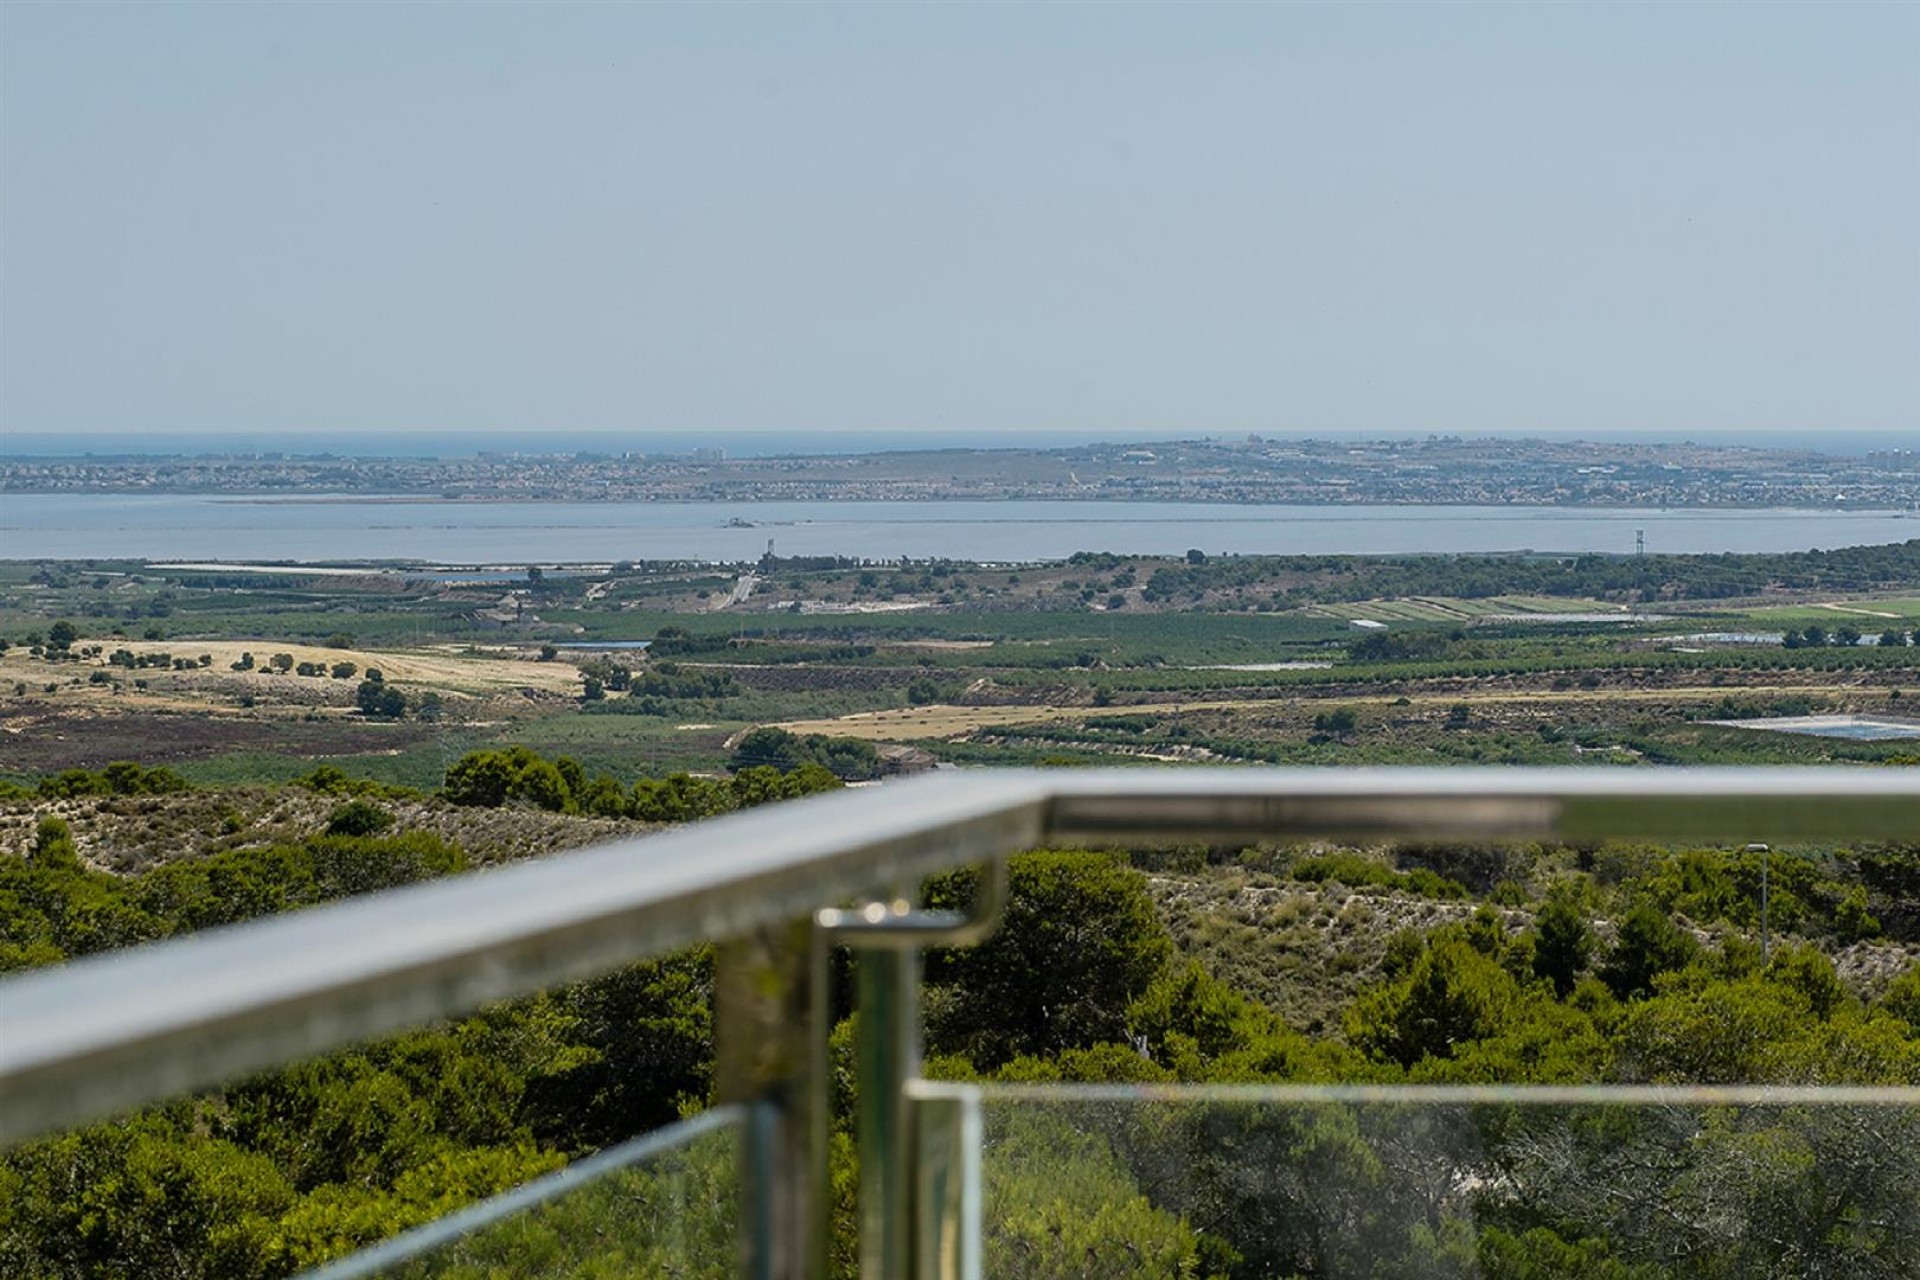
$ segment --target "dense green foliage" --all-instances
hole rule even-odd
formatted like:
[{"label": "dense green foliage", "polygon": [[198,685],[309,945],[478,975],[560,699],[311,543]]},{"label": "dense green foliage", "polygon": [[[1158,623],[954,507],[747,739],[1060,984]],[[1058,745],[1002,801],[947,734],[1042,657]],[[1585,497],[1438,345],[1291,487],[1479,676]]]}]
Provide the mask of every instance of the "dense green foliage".
[{"label": "dense green foliage", "polygon": [[43,778],[31,789],[0,779],[0,800],[24,798],[31,795],[44,799],[66,799],[85,796],[167,794],[186,789],[187,782],[173,771],[163,767],[144,767],[132,761],[115,761],[101,770],[69,769]]},{"label": "dense green foliage", "polygon": [[[1574,1109],[1359,1109],[1243,1104],[1135,1105],[1062,1102],[992,1104],[988,1185],[1000,1212],[988,1233],[993,1256],[1034,1260],[1019,1275],[1080,1276],[1073,1258],[1120,1247],[1104,1275],[1491,1275],[1541,1280],[1571,1274],[1649,1280],[1769,1274],[1903,1275],[1920,1261],[1920,1230],[1905,1209],[1920,1182],[1920,1127],[1909,1114],[1639,1111],[1612,1116]],[[1738,1081],[1920,1083],[1920,1023],[1912,1023],[1920,967],[1870,1007],[1849,996],[1824,954],[1802,944],[1780,949],[1768,965],[1738,932],[1708,947],[1653,903],[1708,859],[1699,852],[1656,858],[1609,899],[1638,902],[1599,966],[1625,990],[1624,999],[1594,978],[1591,914],[1608,890],[1583,876],[1557,882],[1531,928],[1515,934],[1486,906],[1465,922],[1397,940],[1381,977],[1347,1010],[1345,1047],[1303,1039],[1196,967],[1167,955],[1157,930],[1123,905],[1130,873],[1116,863],[1080,864],[1105,915],[1138,957],[1165,957],[1151,978],[1108,963],[1106,984],[1122,1030],[1104,1042],[1063,994],[1046,995],[1055,952],[1010,944],[975,961],[1022,1038],[1050,1051],[1009,1060],[997,1045],[942,1027],[935,1048],[987,1050],[983,1059],[937,1058],[937,1069],[965,1076],[990,1066],[996,1079],[1122,1082],[1328,1079],[1428,1082]],[[1014,885],[1060,923],[1055,939],[1096,936],[1049,886],[1068,855],[1047,855]],[[955,970],[930,967],[935,999]],[[1862,1126],[1878,1128],[1872,1152],[1858,1149]],[[1836,1217],[1862,1226],[1840,1235],[1823,1226]],[[1080,962],[1096,961],[1106,950],[1082,941]],[[1179,1265],[1142,1263],[1171,1249]],[[1478,1187],[1466,1195],[1440,1169]]]},{"label": "dense green foliage", "polygon": [[[280,1276],[426,1221],[555,1167],[620,1135],[673,1120],[681,1104],[705,1098],[710,1067],[709,963],[701,954],[645,965],[548,997],[496,1008],[443,1030],[429,1030],[238,1084],[215,1096],[177,1104],[14,1150],[0,1167],[0,1274],[41,1276]],[[637,1039],[646,1053],[625,1052]]]},{"label": "dense green foliage", "polygon": [[[1111,858],[1096,854],[1048,853],[1016,859],[1010,869],[1010,896],[1001,928],[978,946],[936,954],[928,963],[927,1036],[936,1051],[961,1053],[980,1066],[997,1066],[1019,1056],[1044,1056],[1124,1039],[1126,1010],[1171,959],[1171,944],[1136,873]],[[949,876],[930,886],[928,901],[937,906],[955,905],[963,891],[961,877]]]},{"label": "dense green foliage", "polygon": [[730,1280],[737,1275],[737,1136],[724,1128],[702,1135],[686,1145],[619,1167],[494,1225],[467,1233],[392,1271],[395,1280],[589,1280]]},{"label": "dense green foliage", "polygon": [[[1920,848],[1774,850],[1769,859],[1771,958],[1757,948],[1760,855],[1734,849],[1408,845],[1389,850],[1176,851],[1152,859],[1063,850],[1014,859],[1005,926],[982,946],[927,957],[926,1016],[931,1071],[1004,1083],[1637,1082],[1920,1083],[1920,967],[1867,1001],[1837,973],[1832,954],[1860,940],[1920,941]],[[1920,1264],[1901,1206],[1913,1204],[1920,1136],[1883,1124],[1863,1150],[1857,1116],[1724,1111],[1605,1116],[1558,1111],[1172,1106],[990,1107],[991,1261],[1021,1277],[1463,1275],[1661,1280],[1808,1272],[1897,1277]],[[674,1119],[709,1099],[712,1073],[711,956],[695,951],[8,1152],[0,1162],[0,1275],[282,1277]],[[326,799],[325,831],[113,876],[87,868],[60,818],[42,820],[22,857],[0,857],[0,968],[40,964],[459,871],[461,850],[421,831],[392,834],[391,796],[328,765],[303,781]],[[1178,877],[1248,876],[1277,899],[1338,894],[1346,903],[1330,932],[1366,918],[1368,904],[1398,903],[1444,922],[1400,930],[1356,973],[1324,1030],[1291,1025],[1259,998],[1243,957],[1177,940],[1143,868]],[[475,1240],[454,1274],[552,1264],[544,1274],[724,1274],[727,1201],[719,1148],[666,1179],[641,1172],[567,1198],[518,1230]],[[839,785],[818,759],[752,764],[730,778],[592,776],[572,758],[515,748],[472,752],[447,771],[446,802],[658,821],[682,821]],[[172,791],[167,771],[118,764],[98,774],[59,775],[18,798],[43,805]],[[976,889],[959,873],[928,885],[930,905],[962,909]],[[1129,735],[1136,715],[1090,719],[1089,732]],[[755,745],[803,753],[811,742],[788,734]]]},{"label": "dense green foliage", "polygon": [[485,807],[521,804],[550,811],[655,822],[676,822],[716,816],[739,808],[831,790],[841,785],[835,775],[816,763],[799,763],[785,770],[769,765],[746,766],[725,780],[678,773],[662,779],[641,778],[628,788],[604,774],[590,778],[576,761],[564,756],[550,761],[524,746],[469,754],[449,768],[443,795],[455,805]]},{"label": "dense green foliage", "polygon": [[1664,599],[1720,599],[1780,588],[1850,591],[1905,587],[1920,583],[1920,539],[1903,543],[1774,554],[1601,556],[1425,556],[1379,557],[1339,556],[1233,557],[1156,568],[1147,587],[1149,598],[1172,601],[1259,582],[1284,574],[1308,579],[1288,595],[1303,600],[1338,600],[1431,596],[1474,598],[1511,594],[1591,598]]},{"label": "dense green foliage", "polygon": [[872,743],[863,740],[814,734],[801,736],[776,727],[761,727],[744,734],[735,747],[728,766],[736,771],[770,766],[785,773],[811,766],[822,768],[847,782],[878,778],[880,771],[878,753]]},{"label": "dense green foliage", "polygon": [[[429,1220],[562,1164],[568,1158],[671,1121],[708,1098],[712,1078],[711,955],[703,950],[630,966],[600,979],[493,1008],[445,1028],[430,1029],[232,1085],[219,1093],[144,1112],[7,1153],[0,1163],[0,1274],[51,1277],[278,1277]],[[86,868],[64,820],[43,819],[25,857],[0,857],[0,968],[30,966],[297,908],[458,871],[466,864],[459,849],[418,830],[391,837],[379,835],[391,821],[368,789],[325,771],[307,784],[321,793],[367,792],[335,807],[325,833],[299,843],[241,848],[114,877]],[[633,795],[718,812],[839,785],[820,769],[783,775],[769,768],[729,780],[641,779]],[[563,781],[572,772],[525,752],[511,762]]]},{"label": "dense green foliage", "polygon": [[[1920,1176],[1920,1131],[1911,1117],[1852,1113],[1531,1111],[1094,1103],[1067,1101],[989,1104],[989,1255],[1021,1276],[1485,1275],[1540,1280],[1569,1275],[1629,1280],[1810,1273],[1897,1277],[1920,1261],[1920,1235],[1906,1211]],[[1145,879],[1115,858],[1047,853],[1015,861],[1009,935],[928,964],[929,1040],[937,1073],[1020,1082],[1151,1083],[1189,1081],[1920,1083],[1920,966],[1870,1006],[1849,995],[1824,954],[1802,943],[1781,947],[1768,965],[1740,931],[1700,942],[1696,922],[1744,914],[1744,903],[1715,894],[1741,867],[1739,854],[1611,848],[1591,852],[1598,872],[1554,879],[1530,928],[1514,931],[1490,905],[1454,925],[1396,936],[1380,975],[1346,1011],[1343,1043],[1305,1038],[1175,951],[1145,900]],[[1525,872],[1525,853],[1419,848],[1410,855],[1477,881]],[[1813,904],[1835,894],[1812,861],[1777,860]],[[1883,881],[1915,866],[1913,850],[1885,849],[1861,860]],[[1838,939],[1838,913],[1807,909],[1799,926]],[[1628,906],[1611,942],[1597,945],[1595,914]],[[1323,858],[1363,885],[1386,888],[1348,855]],[[935,885],[936,898],[957,906],[970,892],[958,876]],[[1880,1128],[1872,1154],[1856,1149],[1863,1125]],[[1864,1225],[1837,1236],[1821,1225],[1835,1218]],[[1436,1172],[1449,1169],[1478,1188],[1469,1194]],[[1682,901],[1701,913],[1692,920],[1670,913]],[[1706,1202],[1733,1193],[1716,1216]]]},{"label": "dense green foliage", "polygon": [[50,816],[41,822],[26,858],[0,858],[0,971],[57,962],[72,957],[310,905],[353,894],[392,887],[462,869],[461,852],[428,832],[411,832],[389,838],[328,834],[301,843],[247,847],[165,865],[133,878],[89,870],[79,858],[66,822]]}]

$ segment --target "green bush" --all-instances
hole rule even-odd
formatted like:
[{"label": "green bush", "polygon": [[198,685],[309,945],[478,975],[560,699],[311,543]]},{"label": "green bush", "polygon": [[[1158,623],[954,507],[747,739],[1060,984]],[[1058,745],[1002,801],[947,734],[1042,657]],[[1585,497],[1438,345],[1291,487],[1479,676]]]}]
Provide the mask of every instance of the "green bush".
[{"label": "green bush", "polygon": [[359,799],[342,805],[333,810],[329,817],[326,829],[329,835],[362,836],[375,835],[391,827],[394,821],[392,814],[376,805]]}]

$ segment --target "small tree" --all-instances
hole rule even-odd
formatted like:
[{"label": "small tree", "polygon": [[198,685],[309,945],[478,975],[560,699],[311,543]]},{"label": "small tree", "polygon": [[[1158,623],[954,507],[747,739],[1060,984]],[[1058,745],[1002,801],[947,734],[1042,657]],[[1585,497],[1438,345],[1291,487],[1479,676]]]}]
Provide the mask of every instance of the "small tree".
[{"label": "small tree", "polygon": [[1460,1046],[1493,1035],[1511,1016],[1519,994],[1513,979],[1497,962],[1476,950],[1466,938],[1451,934],[1437,937],[1415,962],[1406,978],[1367,994],[1353,1004],[1346,1015],[1349,1040],[1370,1056],[1410,1067],[1426,1058],[1451,1058]]},{"label": "small tree", "polygon": [[1835,907],[1834,916],[1836,931],[1844,941],[1851,942],[1877,937],[1882,931],[1881,922],[1869,911],[1866,887],[1860,884],[1849,891]]},{"label": "small tree", "polygon": [[284,653],[273,654],[270,660],[270,668],[276,672],[285,673],[293,669],[295,662],[292,655]]},{"label": "small tree", "polygon": [[1594,935],[1585,917],[1568,891],[1550,893],[1549,900],[1536,919],[1532,968],[1535,974],[1552,982],[1557,996],[1563,999],[1571,992],[1579,976],[1590,960],[1594,945]]},{"label": "small tree", "polygon": [[570,811],[572,793],[561,770],[552,762],[535,759],[521,769],[512,789],[511,798],[528,802],[541,809],[553,812]]},{"label": "small tree", "polygon": [[64,652],[69,649],[78,638],[78,631],[72,623],[63,619],[54,623],[49,630],[46,642],[47,649]]},{"label": "small tree", "polygon": [[361,683],[356,691],[356,706],[361,714],[374,719],[398,719],[403,716],[406,708],[406,700],[403,694],[382,682],[369,679]]},{"label": "small tree", "polygon": [[1903,647],[1909,644],[1907,633],[1897,628],[1890,628],[1881,634],[1879,638],[1879,645],[1884,648],[1889,647]]},{"label": "small tree", "polygon": [[1317,731],[1344,737],[1356,728],[1356,715],[1351,709],[1341,708],[1329,713],[1324,713],[1316,716],[1314,726]]},{"label": "small tree", "polygon": [[749,731],[737,742],[728,763],[728,769],[737,772],[754,766],[770,766],[785,772],[806,761],[807,755],[799,739],[788,730],[768,726]]},{"label": "small tree", "polygon": [[[1009,893],[1003,927],[979,946],[929,954],[928,1044],[937,1051],[965,1053],[979,1067],[995,1066],[1021,1054],[1051,1054],[1120,1039],[1127,1033],[1127,1005],[1146,991],[1174,954],[1171,941],[1147,891],[1145,876],[1109,855],[1079,852],[1040,852],[1013,858],[1009,864]],[[929,883],[928,904],[946,909],[966,906],[976,890],[970,876],[949,873]]]},{"label": "small tree", "polygon": [[30,864],[41,869],[64,872],[77,872],[83,869],[69,825],[61,818],[49,816],[41,819],[36,829],[33,847],[27,859]]},{"label": "small tree", "polygon": [[496,807],[504,804],[517,773],[515,762],[504,752],[472,752],[454,764],[448,771],[443,793],[450,803],[463,806]]},{"label": "small tree", "polygon": [[376,835],[392,826],[395,820],[392,814],[378,806],[363,800],[354,800],[338,807],[330,814],[326,829],[328,834],[361,837]]},{"label": "small tree", "polygon": [[1666,913],[1650,903],[1643,903],[1631,910],[1622,923],[1615,943],[1599,972],[1600,977],[1621,1000],[1651,992],[1654,977],[1662,973],[1685,968],[1698,954],[1698,944],[1692,935],[1679,928]]},{"label": "small tree", "polygon": [[341,661],[333,664],[331,668],[331,676],[336,679],[345,679],[353,677],[357,671],[357,665],[349,661]]}]

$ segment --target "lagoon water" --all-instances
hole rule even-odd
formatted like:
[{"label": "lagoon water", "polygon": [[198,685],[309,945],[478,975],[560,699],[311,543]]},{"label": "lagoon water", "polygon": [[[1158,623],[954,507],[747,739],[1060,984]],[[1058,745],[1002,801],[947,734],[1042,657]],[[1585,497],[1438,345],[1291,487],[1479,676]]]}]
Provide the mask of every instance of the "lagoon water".
[{"label": "lagoon water", "polygon": [[1920,521],[1900,513],[1777,509],[1679,510],[1447,506],[1301,506],[1089,501],[535,502],[468,502],[305,495],[297,498],[177,494],[10,494],[0,496],[0,559],[97,558],[300,560],[413,560],[468,564],[677,559],[738,562],[758,558],[772,539],[779,554],[1021,561],[1061,558],[1080,550],[1173,554],[1196,548],[1211,554],[1370,554],[1515,551],[1632,553],[1640,529],[1650,552],[1777,552],[1896,542],[1920,537]]},{"label": "lagoon water", "polygon": [[1708,721],[1702,723],[1716,726],[1862,741],[1882,741],[1920,739],[1920,721],[1881,716],[1845,715],[1812,716]]}]

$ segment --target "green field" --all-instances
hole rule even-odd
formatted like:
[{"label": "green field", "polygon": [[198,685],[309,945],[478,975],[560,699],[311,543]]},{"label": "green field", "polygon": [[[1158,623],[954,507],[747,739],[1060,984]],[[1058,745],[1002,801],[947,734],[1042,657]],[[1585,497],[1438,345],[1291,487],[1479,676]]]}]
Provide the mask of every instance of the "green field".
[{"label": "green field", "polygon": [[1920,621],[1920,596],[1887,598],[1874,597],[1839,600],[1830,605],[1823,601],[1745,610],[1742,615],[1754,623],[1772,626],[1800,626],[1819,624],[1829,629],[1837,625],[1852,625],[1864,632],[1877,632],[1895,626],[1911,627]]}]

